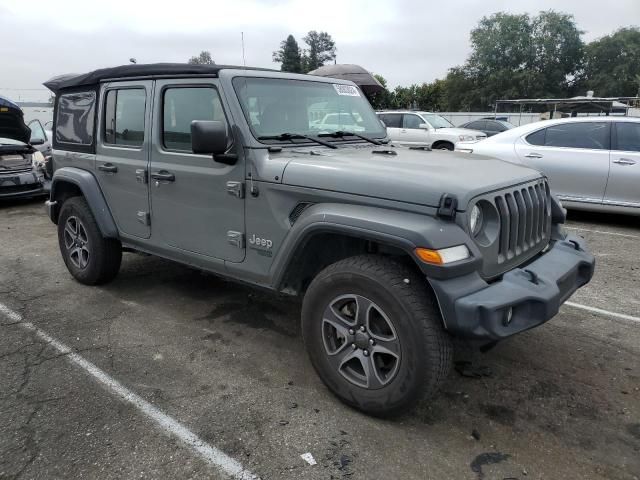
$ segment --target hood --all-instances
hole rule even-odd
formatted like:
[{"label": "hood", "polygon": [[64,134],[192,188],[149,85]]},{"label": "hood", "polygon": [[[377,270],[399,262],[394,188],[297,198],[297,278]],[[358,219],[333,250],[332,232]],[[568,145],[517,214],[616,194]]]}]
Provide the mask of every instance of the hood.
[{"label": "hood", "polygon": [[23,113],[19,106],[5,97],[0,96],[0,138],[7,138],[28,144],[30,140],[31,132],[29,128],[24,122]]},{"label": "hood", "polygon": [[436,132],[449,134],[457,136],[462,135],[472,135],[475,137],[479,136],[486,137],[486,133],[476,130],[463,128],[451,127],[446,128],[440,128],[436,130]]},{"label": "hood", "polygon": [[[441,196],[445,193],[457,196],[460,211],[464,210],[471,199],[478,195],[540,178],[542,174],[530,168],[487,157],[454,152],[417,150],[401,147],[394,148],[385,146],[374,148],[340,148],[336,150],[313,151],[314,155],[300,151],[283,154],[291,157],[284,171],[282,182],[289,185],[333,191],[435,207],[439,205]],[[398,155],[376,154],[375,150],[394,150]]]}]

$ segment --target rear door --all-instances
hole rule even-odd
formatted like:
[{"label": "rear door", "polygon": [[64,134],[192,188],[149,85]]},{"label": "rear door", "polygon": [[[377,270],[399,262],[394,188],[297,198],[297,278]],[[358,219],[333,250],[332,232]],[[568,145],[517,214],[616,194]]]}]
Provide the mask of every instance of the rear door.
[{"label": "rear door", "polygon": [[606,189],[604,203],[614,205],[635,207],[640,208],[640,122],[627,122],[622,121],[613,123],[613,142],[610,159],[611,163],[609,178]]},{"label": "rear door", "polygon": [[150,235],[147,173],[150,147],[150,124],[152,89],[152,81],[132,81],[108,84],[102,89],[98,140],[96,147],[96,176],[110,208],[120,233],[147,239]]},{"label": "rear door", "polygon": [[392,141],[400,141],[400,133],[402,126],[402,114],[394,113],[382,113],[378,114],[379,118],[384,122],[387,128],[387,134]]},{"label": "rear door", "polygon": [[515,145],[516,153],[522,162],[545,173],[549,178],[551,190],[562,199],[578,202],[595,203],[602,203],[609,173],[610,122],[584,122],[559,123],[536,131],[518,139]]},{"label": "rear door", "polygon": [[243,196],[234,194],[234,185],[241,186],[244,179],[244,163],[241,157],[235,165],[225,165],[214,161],[211,155],[197,155],[192,153],[190,127],[192,120],[213,120],[225,122],[230,133],[227,117],[228,108],[217,79],[193,79],[173,80],[156,80],[154,99],[154,138],[150,168],[151,196],[153,236],[155,241],[172,248],[238,263],[244,259],[244,246],[240,240],[234,244],[230,240],[242,238],[245,217]]},{"label": "rear door", "polygon": [[400,141],[405,144],[412,145],[431,145],[430,135],[429,130],[423,128],[419,128],[420,124],[427,124],[418,114],[403,114],[403,122],[400,134]]}]

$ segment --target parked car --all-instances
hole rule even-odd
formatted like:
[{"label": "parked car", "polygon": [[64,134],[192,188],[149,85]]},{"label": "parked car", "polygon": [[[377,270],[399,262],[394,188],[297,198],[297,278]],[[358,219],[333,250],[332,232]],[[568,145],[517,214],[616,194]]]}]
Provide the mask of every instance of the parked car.
[{"label": "parked car", "polygon": [[352,131],[356,132],[365,130],[362,119],[357,113],[351,112],[342,112],[338,113],[332,113],[326,114],[322,120],[316,123],[311,124],[311,128],[319,131],[320,132],[347,131]]},{"label": "parked car", "polygon": [[[302,296],[302,336],[313,365],[328,388],[346,403],[376,415],[404,412],[424,395],[434,394],[451,367],[451,338],[464,337],[485,346],[548,321],[571,294],[591,279],[595,258],[587,252],[583,239],[563,233],[564,212],[550,192],[545,177],[533,169],[488,158],[481,163],[464,154],[389,147],[386,131],[360,90],[350,81],[264,70],[212,65],[155,64],[115,67],[50,81],[44,84],[56,93],[55,170],[47,212],[57,225],[60,253],[71,275],[84,284],[106,283],[118,274],[123,249],[146,252],[287,295]],[[362,131],[316,132],[309,122],[320,101],[328,113],[353,112],[361,121]],[[508,215],[501,207],[509,197],[523,193],[531,200]],[[508,223],[519,221],[528,227],[514,232]]]},{"label": "parked car", "polygon": [[505,120],[493,119],[481,119],[468,122],[459,126],[459,128],[471,129],[483,132],[489,137],[513,128],[516,126]]},{"label": "parked car", "polygon": [[487,135],[480,131],[454,127],[449,121],[440,115],[429,112],[407,111],[384,111],[376,113],[387,127],[388,136],[394,143],[412,146],[428,146],[433,149],[446,150],[454,150],[455,143],[461,141],[473,142],[485,139]]},{"label": "parked car", "polygon": [[568,208],[626,213],[640,215],[640,117],[588,117],[541,121],[512,129],[475,144],[457,143],[456,150],[489,156],[533,167],[547,175],[552,189]]},{"label": "parked car", "polygon": [[0,199],[37,196],[47,193],[45,178],[45,157],[36,148],[44,143],[44,139],[31,139],[31,131],[24,122],[23,113],[17,104],[6,98],[0,96]]},{"label": "parked car", "polygon": [[39,120],[35,119],[26,124],[31,131],[30,143],[44,156],[44,173],[47,180],[51,179],[53,173],[52,160],[52,132],[45,130]]}]

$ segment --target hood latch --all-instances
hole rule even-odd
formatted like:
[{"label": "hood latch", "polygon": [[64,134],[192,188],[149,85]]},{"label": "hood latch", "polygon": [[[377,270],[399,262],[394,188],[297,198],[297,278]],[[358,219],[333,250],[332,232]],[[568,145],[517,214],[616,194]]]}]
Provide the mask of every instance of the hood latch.
[{"label": "hood latch", "polygon": [[436,214],[440,217],[454,220],[458,203],[457,198],[453,195],[446,193],[441,196],[438,209]]}]

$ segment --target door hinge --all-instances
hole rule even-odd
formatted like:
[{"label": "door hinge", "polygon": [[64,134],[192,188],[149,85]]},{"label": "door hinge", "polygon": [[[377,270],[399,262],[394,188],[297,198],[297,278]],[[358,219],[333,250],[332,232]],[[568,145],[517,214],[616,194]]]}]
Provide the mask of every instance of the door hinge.
[{"label": "door hinge", "polygon": [[140,223],[144,225],[149,226],[150,224],[150,216],[149,212],[142,211],[138,211],[137,214],[137,218]]},{"label": "door hinge", "polygon": [[135,171],[136,177],[136,181],[139,183],[146,184],[148,183],[148,179],[147,170],[145,169],[136,169]]},{"label": "door hinge", "polygon": [[228,243],[240,249],[244,249],[245,247],[244,235],[242,232],[234,231],[228,231],[227,234]]},{"label": "door hinge", "polygon": [[227,193],[231,195],[235,196],[240,199],[244,198],[245,191],[243,182],[235,181],[228,181],[226,185]]}]

